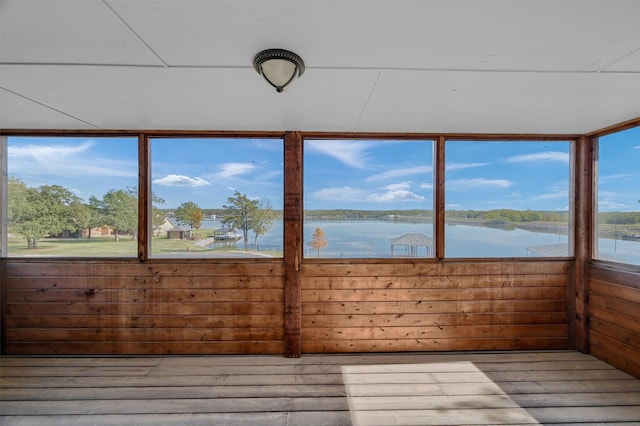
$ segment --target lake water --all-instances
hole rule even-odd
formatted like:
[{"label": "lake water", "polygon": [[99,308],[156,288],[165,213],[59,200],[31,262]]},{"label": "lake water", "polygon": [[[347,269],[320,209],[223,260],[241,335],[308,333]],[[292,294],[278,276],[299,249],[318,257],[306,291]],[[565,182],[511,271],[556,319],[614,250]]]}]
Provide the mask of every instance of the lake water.
[{"label": "lake water", "polygon": [[[306,220],[304,224],[304,257],[318,257],[318,251],[309,246],[314,230],[319,227],[325,232],[329,245],[320,251],[320,258],[365,258],[369,257],[382,258],[391,257],[391,239],[409,233],[419,233],[433,238],[433,227],[431,223],[416,223],[381,220]],[[526,247],[558,245],[568,245],[568,239],[566,235],[527,231],[520,229],[509,230],[485,227],[454,224],[448,224],[445,228],[445,257],[457,258],[464,257],[525,257],[534,255]],[[640,242],[624,240],[600,239],[600,258],[640,265]],[[283,242],[283,221],[276,221],[270,232],[260,237],[257,242],[260,249],[271,249],[282,250]],[[201,228],[221,228],[220,220],[204,220]],[[419,250],[418,255],[425,256],[424,248]],[[249,241],[253,245],[253,233],[250,232]],[[569,256],[566,247],[561,255]],[[240,249],[244,245],[240,240],[237,245]]]}]

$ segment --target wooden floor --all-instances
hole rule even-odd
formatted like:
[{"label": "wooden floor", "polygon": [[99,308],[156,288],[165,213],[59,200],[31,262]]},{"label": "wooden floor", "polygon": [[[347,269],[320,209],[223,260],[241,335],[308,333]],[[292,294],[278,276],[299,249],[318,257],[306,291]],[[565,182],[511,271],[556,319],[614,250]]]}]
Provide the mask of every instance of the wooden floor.
[{"label": "wooden floor", "polygon": [[0,384],[0,425],[387,425],[572,424],[640,424],[640,381],[588,355],[569,351],[548,352],[384,354],[350,355],[310,355],[297,359],[269,356],[133,357],[1,357]]}]

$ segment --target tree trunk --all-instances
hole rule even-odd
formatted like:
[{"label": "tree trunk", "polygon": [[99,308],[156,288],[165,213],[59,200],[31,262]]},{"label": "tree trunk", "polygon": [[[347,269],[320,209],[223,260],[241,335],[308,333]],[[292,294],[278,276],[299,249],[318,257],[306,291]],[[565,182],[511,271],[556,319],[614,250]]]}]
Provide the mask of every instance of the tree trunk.
[{"label": "tree trunk", "polygon": [[38,247],[38,241],[36,238],[32,237],[28,237],[27,240],[28,245],[28,249],[37,249]]}]

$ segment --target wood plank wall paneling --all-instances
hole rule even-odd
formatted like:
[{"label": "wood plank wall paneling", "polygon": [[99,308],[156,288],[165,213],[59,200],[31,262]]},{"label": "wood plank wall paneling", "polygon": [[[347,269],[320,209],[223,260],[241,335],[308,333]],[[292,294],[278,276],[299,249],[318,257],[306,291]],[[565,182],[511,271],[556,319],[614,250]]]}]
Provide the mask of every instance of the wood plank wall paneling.
[{"label": "wood plank wall paneling", "polygon": [[[285,316],[284,265],[279,262],[233,262],[212,264],[203,262],[139,263],[135,261],[37,261],[5,259],[5,300],[6,352],[10,354],[281,354],[285,352]],[[303,352],[350,352],[507,349],[564,349],[568,347],[567,286],[571,261],[503,261],[394,262],[303,262],[301,273],[301,332]]]},{"label": "wood plank wall paneling", "polygon": [[440,263],[346,264],[308,263],[303,265],[302,292],[302,344],[304,353],[457,350],[556,349],[568,348],[567,285],[571,261],[519,262],[515,261],[477,262],[461,261]]},{"label": "wood plank wall paneling", "polygon": [[6,352],[12,354],[281,354],[283,350],[283,327],[284,272],[281,263],[249,263],[235,262],[211,264],[186,262],[182,263],[143,264],[135,262],[98,262],[68,261],[34,262],[6,259],[4,265]]},{"label": "wood plank wall paneling", "polygon": [[589,301],[591,354],[635,376],[640,378],[640,322],[638,318],[640,311],[640,273],[613,270],[606,267],[592,266],[590,273],[590,296]]}]

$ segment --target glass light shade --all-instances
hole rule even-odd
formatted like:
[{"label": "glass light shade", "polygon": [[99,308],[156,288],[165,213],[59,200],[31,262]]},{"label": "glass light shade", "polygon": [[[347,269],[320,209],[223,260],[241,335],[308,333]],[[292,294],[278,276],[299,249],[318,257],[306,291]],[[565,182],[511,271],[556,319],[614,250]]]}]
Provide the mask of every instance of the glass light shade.
[{"label": "glass light shade", "polygon": [[281,59],[272,59],[264,62],[261,65],[262,74],[267,81],[276,88],[276,90],[280,92],[291,80],[297,76],[297,68],[295,64],[287,60]]},{"label": "glass light shade", "polygon": [[276,88],[276,92],[282,92],[284,88],[296,78],[300,76],[304,73],[305,67],[303,60],[295,53],[282,49],[269,49],[258,53],[254,58],[254,69],[265,78],[269,84]]}]

